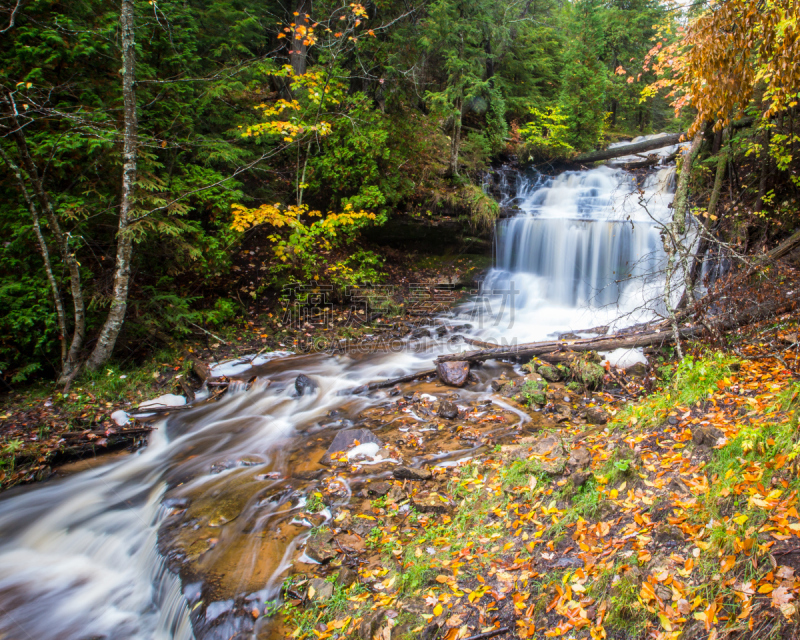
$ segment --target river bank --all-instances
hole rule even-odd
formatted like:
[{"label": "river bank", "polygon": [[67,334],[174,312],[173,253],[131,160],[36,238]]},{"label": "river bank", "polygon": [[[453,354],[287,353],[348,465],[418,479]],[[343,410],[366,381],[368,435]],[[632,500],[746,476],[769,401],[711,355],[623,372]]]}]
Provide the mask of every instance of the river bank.
[{"label": "river bank", "polygon": [[[422,468],[411,474],[396,469],[390,478],[371,483],[347,507],[331,508],[329,520],[314,529],[305,549],[306,565],[298,563],[282,586],[286,604],[265,614],[282,620],[285,638],[473,638],[506,637],[643,638],[790,637],[797,627],[795,600],[800,592],[795,551],[800,527],[796,507],[800,485],[796,474],[798,392],[797,315],[730,335],[730,347],[723,352],[696,344],[682,363],[664,365],[656,391],[635,403],[602,392],[572,397],[572,415],[558,424],[550,418],[520,424],[512,438],[486,439],[488,449],[454,466]],[[336,500],[323,488],[316,503],[305,511],[310,518]],[[437,429],[453,430],[450,421],[433,417]],[[473,406],[458,421],[479,413]],[[481,413],[490,422],[494,415],[490,409]]]}]

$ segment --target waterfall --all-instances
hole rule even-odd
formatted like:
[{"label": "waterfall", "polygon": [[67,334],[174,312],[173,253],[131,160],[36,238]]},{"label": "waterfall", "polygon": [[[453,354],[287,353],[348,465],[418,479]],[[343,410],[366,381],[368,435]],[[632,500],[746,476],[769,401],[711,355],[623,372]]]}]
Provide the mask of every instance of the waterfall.
[{"label": "waterfall", "polygon": [[[504,193],[501,202],[507,207],[514,207],[518,215],[498,221],[495,248],[496,264],[484,281],[483,292],[490,296],[503,294],[510,300],[513,296],[513,319],[505,318],[503,330],[509,330],[512,323],[525,339],[544,337],[550,329],[561,330],[585,323],[606,324],[619,315],[641,317],[645,312],[660,308],[660,292],[663,286],[663,266],[665,257],[660,234],[663,224],[669,220],[675,180],[675,167],[665,167],[638,182],[635,176],[621,169],[606,166],[588,171],[569,171],[552,178],[533,171],[520,174],[514,182],[516,194]],[[510,181],[500,178],[500,189]]]}]

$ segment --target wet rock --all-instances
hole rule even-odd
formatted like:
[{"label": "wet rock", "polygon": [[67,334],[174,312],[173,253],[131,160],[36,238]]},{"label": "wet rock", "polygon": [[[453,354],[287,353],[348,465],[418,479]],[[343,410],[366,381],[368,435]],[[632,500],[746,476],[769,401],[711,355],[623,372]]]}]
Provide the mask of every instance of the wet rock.
[{"label": "wet rock", "polygon": [[304,374],[300,374],[295,380],[295,388],[298,396],[301,396],[312,393],[318,389],[318,384]]},{"label": "wet rock", "polygon": [[550,365],[543,365],[538,368],[538,372],[546,381],[551,382],[559,382],[562,378],[561,372],[555,367]]},{"label": "wet rock", "polygon": [[669,424],[673,426],[677,425],[679,422],[678,418],[675,416],[669,416],[667,420],[668,424]]},{"label": "wet rock", "polygon": [[320,461],[321,464],[327,465],[331,465],[333,454],[346,451],[356,446],[356,440],[359,444],[374,443],[381,447],[383,443],[377,436],[367,429],[345,429],[338,432],[333,441]]},{"label": "wet rock", "polygon": [[609,414],[606,411],[599,407],[588,407],[585,413],[587,421],[591,424],[599,425],[603,425],[607,424],[610,418]]},{"label": "wet rock", "polygon": [[308,590],[308,596],[309,600],[317,602],[325,601],[333,595],[335,585],[321,578],[314,578],[310,580]]},{"label": "wet rock", "polygon": [[321,564],[325,564],[336,556],[338,551],[333,544],[333,535],[329,533],[324,533],[311,537],[306,544],[305,554],[313,560]]},{"label": "wet rock", "polygon": [[580,336],[574,333],[561,333],[563,334],[559,334],[558,339],[561,340],[579,340]]},{"label": "wet rock", "polygon": [[423,491],[411,497],[412,505],[419,511],[425,513],[446,513],[451,511],[453,507],[452,501],[441,493],[427,491]]},{"label": "wet rock", "polygon": [[427,469],[419,469],[402,466],[393,470],[393,476],[398,479],[421,480],[428,480],[432,478],[432,472]]},{"label": "wet rock", "polygon": [[580,447],[582,448],[575,449],[571,451],[568,461],[568,466],[575,470],[584,470],[591,464],[592,458],[589,452],[586,448]]},{"label": "wet rock", "polygon": [[339,572],[336,579],[336,584],[340,586],[348,587],[358,581],[358,576],[357,572],[348,567],[343,566]]},{"label": "wet rock", "polygon": [[436,336],[441,338],[442,337],[447,334],[447,329],[444,325],[440,325],[436,327],[435,332]]},{"label": "wet rock", "polygon": [[377,521],[372,519],[358,518],[353,518],[349,526],[349,530],[362,538],[368,536],[377,525]]},{"label": "wet rock", "polygon": [[411,337],[417,339],[425,338],[427,337],[431,337],[432,335],[429,329],[424,327],[419,328],[415,329],[411,332]]},{"label": "wet rock", "polygon": [[450,401],[446,400],[441,402],[437,414],[440,417],[446,419],[454,419],[458,417],[458,408],[456,404]]},{"label": "wet rock", "polygon": [[647,366],[641,362],[637,362],[626,368],[625,371],[627,375],[636,378],[642,378],[646,377],[647,373]]},{"label": "wet rock", "polygon": [[716,445],[719,440],[725,438],[724,432],[717,428],[713,427],[702,426],[693,429],[692,436],[693,443],[697,446],[705,446],[712,447]]},{"label": "wet rock", "polygon": [[358,632],[359,637],[362,640],[373,640],[373,638],[378,632],[385,619],[385,610],[379,610],[367,614],[363,619],[359,627]]},{"label": "wet rock", "polygon": [[366,490],[368,494],[378,496],[383,496],[388,494],[392,487],[391,483],[384,481],[380,481],[378,482],[370,483],[365,486]]},{"label": "wet rock", "polygon": [[467,381],[470,371],[470,366],[469,362],[463,361],[455,361],[453,362],[441,362],[437,364],[437,372],[441,381],[445,384],[457,387],[462,387]]}]

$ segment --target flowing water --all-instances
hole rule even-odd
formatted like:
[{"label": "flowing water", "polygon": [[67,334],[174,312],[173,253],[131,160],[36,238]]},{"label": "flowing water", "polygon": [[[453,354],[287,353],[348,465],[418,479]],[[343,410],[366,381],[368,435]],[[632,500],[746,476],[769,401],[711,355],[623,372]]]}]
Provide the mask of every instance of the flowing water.
[{"label": "flowing water", "polygon": [[[270,637],[269,623],[247,614],[278,597],[282,578],[312,525],[300,517],[314,469],[336,430],[350,425],[373,426],[368,413],[389,400],[389,390],[353,396],[344,392],[366,382],[428,369],[437,353],[447,348],[444,340],[428,339],[416,350],[363,354],[287,356],[271,359],[246,373],[260,376],[251,389],[235,384],[221,401],[178,413],[158,422],[145,450],[59,480],[10,492],[0,500],[0,637],[12,639],[167,638]],[[673,170],[666,168],[647,177],[640,190],[634,177],[618,169],[605,168],[550,177],[521,174],[503,198],[519,206],[519,215],[498,224],[496,268],[487,275],[483,293],[449,322],[471,322],[474,335],[524,341],[562,331],[607,324],[624,312],[627,323],[651,313],[660,285],[658,270],[663,257],[656,223],[667,217]],[[490,380],[506,365],[496,364],[477,370],[477,380],[458,392],[461,402],[477,402],[491,396]],[[327,487],[343,505],[370,475],[368,466],[360,478],[329,477]],[[297,397],[293,382],[301,371],[320,385],[314,394]],[[508,407],[506,412],[521,425],[530,418]],[[468,449],[448,451],[450,459],[471,454]]]}]

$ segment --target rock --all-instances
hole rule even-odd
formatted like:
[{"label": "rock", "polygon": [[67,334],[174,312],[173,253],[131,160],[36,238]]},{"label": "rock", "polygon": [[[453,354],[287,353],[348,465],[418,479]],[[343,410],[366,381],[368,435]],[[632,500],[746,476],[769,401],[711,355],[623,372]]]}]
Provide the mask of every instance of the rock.
[{"label": "rock", "polygon": [[455,361],[451,362],[441,362],[437,364],[437,372],[441,381],[445,384],[457,387],[463,387],[467,381],[470,371],[470,366],[469,362],[463,361]]},{"label": "rock", "polygon": [[594,352],[590,352],[572,360],[569,365],[573,378],[583,384],[586,389],[595,389],[601,386],[605,373],[604,367],[598,363],[600,357]]},{"label": "rock", "polygon": [[531,445],[531,450],[534,454],[546,456],[558,456],[563,455],[563,447],[559,438],[551,434],[535,440]]},{"label": "rock", "polygon": [[575,470],[583,470],[591,464],[592,458],[589,452],[586,448],[580,447],[582,448],[575,449],[571,451],[567,465]]},{"label": "rock", "polygon": [[456,404],[450,401],[446,400],[441,402],[437,414],[440,417],[446,419],[454,419],[458,417],[458,408]]},{"label": "rock", "polygon": [[574,333],[569,332],[571,333],[563,333],[558,335],[558,339],[561,340],[579,340],[580,336]]},{"label": "rock", "polygon": [[338,432],[333,441],[320,461],[321,464],[328,465],[332,465],[332,455],[338,453],[347,451],[355,446],[357,440],[359,444],[372,443],[382,446],[383,442],[369,430],[361,428],[362,429],[345,429]]},{"label": "rock", "polygon": [[318,479],[325,471],[324,469],[317,469],[315,470],[296,471],[291,474],[292,478],[304,481],[310,481]]},{"label": "rock", "polygon": [[318,602],[328,600],[333,594],[335,585],[321,578],[314,578],[310,580],[308,590],[308,596],[309,600]]},{"label": "rock", "polygon": [[429,491],[424,491],[412,496],[411,501],[414,507],[419,511],[425,513],[446,513],[451,511],[453,507],[452,501],[441,493]]},{"label": "rock", "polygon": [[295,388],[298,396],[302,396],[308,393],[312,393],[318,389],[318,384],[304,374],[300,374],[295,380]]},{"label": "rock", "polygon": [[684,542],[684,536],[682,531],[676,526],[667,524],[662,524],[656,528],[653,538],[654,541],[657,545],[673,547]]},{"label": "rock", "polygon": [[550,565],[554,568],[581,568],[584,566],[584,562],[581,559],[569,556],[563,556]]},{"label": "rock", "polygon": [[724,439],[725,435],[724,432],[717,428],[713,427],[701,426],[692,430],[692,439],[695,446],[703,446],[714,447],[720,438]]},{"label": "rock", "polygon": [[589,478],[590,478],[592,474],[588,472],[584,471],[575,471],[570,477],[570,481],[575,489],[577,489],[584,485]]},{"label": "rock", "polygon": [[561,372],[555,367],[550,365],[543,365],[538,368],[538,372],[543,378],[549,382],[559,382],[562,378]]},{"label": "rock", "polygon": [[432,335],[429,329],[423,327],[415,329],[411,332],[411,337],[417,339],[429,337]]},{"label": "rock", "polygon": [[373,638],[378,632],[385,618],[385,609],[384,609],[368,613],[363,619],[358,630],[358,634],[361,640],[373,640]]},{"label": "rock", "polygon": [[625,369],[625,373],[629,376],[636,378],[643,378],[647,376],[647,367],[643,362],[638,362],[633,364]]},{"label": "rock", "polygon": [[325,564],[336,556],[338,551],[332,543],[333,535],[329,533],[319,534],[308,539],[306,545],[305,554],[313,560],[321,564]]},{"label": "rock", "polygon": [[528,405],[535,404],[540,405],[544,405],[548,402],[546,397],[548,386],[547,382],[543,380],[528,378],[524,382],[517,390],[521,400]]},{"label": "rock", "polygon": [[380,481],[378,482],[370,483],[365,486],[366,490],[368,494],[379,496],[383,496],[388,494],[392,487],[391,483],[384,481]]},{"label": "rock", "polygon": [[428,480],[432,478],[432,472],[427,469],[419,469],[402,466],[393,470],[393,476],[398,479],[421,480]]},{"label": "rock", "polygon": [[585,412],[586,418],[590,424],[601,425],[607,424],[610,418],[609,414],[606,411],[599,407],[588,407]]},{"label": "rock", "polygon": [[337,575],[336,584],[341,586],[348,587],[358,581],[358,576],[357,572],[347,566],[343,566]]},{"label": "rock", "polygon": [[387,498],[390,502],[397,503],[401,501],[405,498],[405,493],[400,486],[396,485],[392,485],[391,489],[387,495]]}]

